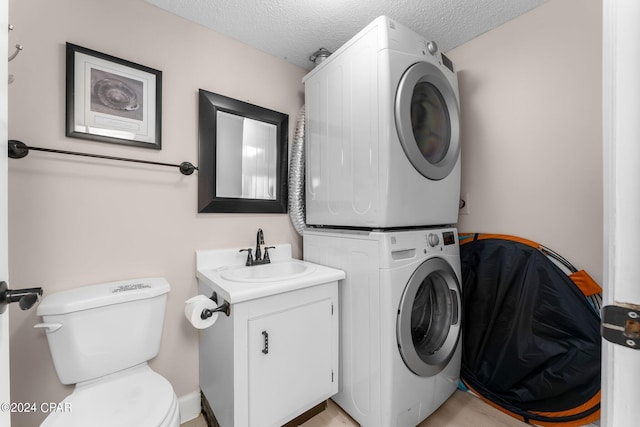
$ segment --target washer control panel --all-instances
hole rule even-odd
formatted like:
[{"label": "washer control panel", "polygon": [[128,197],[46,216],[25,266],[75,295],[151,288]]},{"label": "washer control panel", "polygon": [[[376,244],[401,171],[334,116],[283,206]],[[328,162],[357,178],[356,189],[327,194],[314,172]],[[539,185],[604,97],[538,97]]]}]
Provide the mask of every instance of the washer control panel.
[{"label": "washer control panel", "polygon": [[458,250],[457,245],[457,236],[454,230],[448,229],[450,230],[434,230],[425,232],[422,236],[424,247],[424,253],[442,252],[451,253]]},{"label": "washer control panel", "polygon": [[380,258],[381,268],[395,268],[400,263],[405,261],[412,262],[416,260],[423,260],[427,257],[442,256],[459,256],[459,248],[457,230],[451,226],[451,228],[439,229],[436,228],[401,231],[388,231],[372,232],[371,235],[377,235],[376,238],[382,242]]}]

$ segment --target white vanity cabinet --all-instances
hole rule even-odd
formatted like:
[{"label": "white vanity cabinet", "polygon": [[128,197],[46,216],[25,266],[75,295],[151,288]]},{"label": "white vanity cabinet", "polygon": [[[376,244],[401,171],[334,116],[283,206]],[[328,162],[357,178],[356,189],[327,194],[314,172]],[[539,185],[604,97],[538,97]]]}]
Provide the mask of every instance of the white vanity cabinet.
[{"label": "white vanity cabinet", "polygon": [[[281,293],[275,287],[266,293],[265,287],[270,288],[270,283],[246,283],[241,293],[234,293],[232,287],[225,287],[224,281],[213,274],[204,274],[205,269],[198,268],[199,294],[210,296],[214,291],[222,298],[230,298],[230,317],[219,312],[217,321],[210,327],[200,331],[200,387],[219,424],[223,427],[256,427],[281,426],[338,392],[339,337],[338,294],[339,280],[345,277],[342,271],[308,263],[313,266],[315,281],[300,281],[300,277],[293,279],[303,284],[296,286],[282,282]],[[249,286],[259,287],[255,294],[246,290]]]},{"label": "white vanity cabinet", "polygon": [[336,367],[338,344],[337,315],[332,307],[337,307],[337,291],[334,297],[332,288],[338,289],[335,282],[329,285],[323,285],[318,289],[309,289],[326,295],[311,295],[311,292],[299,291],[293,293],[291,301],[279,303],[274,300],[274,309],[279,306],[280,310],[261,316],[250,318],[247,323],[248,335],[248,368],[249,426],[280,426],[321,402],[337,392]]}]

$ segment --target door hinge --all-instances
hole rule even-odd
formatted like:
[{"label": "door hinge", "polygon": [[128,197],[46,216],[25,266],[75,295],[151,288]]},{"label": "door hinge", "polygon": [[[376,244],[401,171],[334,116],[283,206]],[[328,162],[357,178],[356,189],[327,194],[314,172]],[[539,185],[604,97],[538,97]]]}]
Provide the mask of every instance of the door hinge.
[{"label": "door hinge", "polygon": [[615,344],[638,350],[640,347],[640,307],[627,304],[623,305],[607,305],[602,308],[601,330],[601,334],[603,338]]}]

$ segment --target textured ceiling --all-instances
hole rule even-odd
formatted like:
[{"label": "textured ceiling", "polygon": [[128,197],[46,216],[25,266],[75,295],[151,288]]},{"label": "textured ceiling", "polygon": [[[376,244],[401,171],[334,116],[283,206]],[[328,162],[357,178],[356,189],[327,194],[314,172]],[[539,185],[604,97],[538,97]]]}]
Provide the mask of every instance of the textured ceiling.
[{"label": "textured ceiling", "polygon": [[441,51],[448,51],[542,4],[546,0],[146,0],[147,2],[263,51],[284,59],[303,68],[310,69],[315,65],[309,60],[309,56],[321,47],[333,52],[375,18],[381,15],[386,15],[437,43]]}]

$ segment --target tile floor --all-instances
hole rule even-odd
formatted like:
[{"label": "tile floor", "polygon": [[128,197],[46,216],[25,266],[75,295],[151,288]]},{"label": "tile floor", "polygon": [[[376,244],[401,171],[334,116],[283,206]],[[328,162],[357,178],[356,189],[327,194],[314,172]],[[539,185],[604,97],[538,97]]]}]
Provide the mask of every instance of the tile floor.
[{"label": "tile floor", "polygon": [[[467,393],[456,391],[448,401],[426,420],[417,427],[523,427],[527,425],[486,404],[477,398]],[[302,427],[354,427],[359,425],[330,399],[327,409],[302,425]],[[196,419],[185,423],[180,427],[207,427],[205,420],[201,416]]]}]

